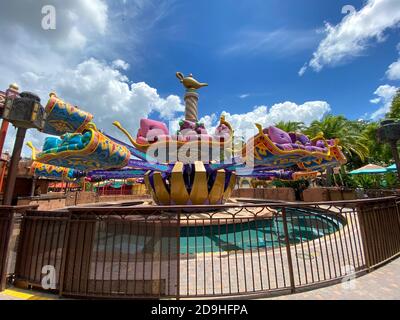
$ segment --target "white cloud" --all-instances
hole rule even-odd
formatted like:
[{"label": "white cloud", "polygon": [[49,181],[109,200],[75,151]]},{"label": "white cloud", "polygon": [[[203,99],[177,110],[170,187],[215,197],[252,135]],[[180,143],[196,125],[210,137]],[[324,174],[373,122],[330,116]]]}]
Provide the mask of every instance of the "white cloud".
[{"label": "white cloud", "polygon": [[[33,1],[10,1],[3,3],[0,12],[0,27],[3,37],[2,42],[3,46],[0,52],[0,87],[7,87],[9,83],[20,82],[20,75],[30,72],[42,75],[59,72],[71,66],[75,66],[84,59],[88,51],[94,51],[98,43],[103,43],[109,24],[108,7],[104,0],[73,0],[69,1],[57,0],[37,0]],[[41,8],[45,5],[54,5],[56,12],[56,30],[42,30],[41,22],[44,16],[41,12]],[[113,38],[107,37],[110,42]],[[98,52],[103,52],[98,47]],[[32,92],[35,88],[30,87]]]},{"label": "white cloud", "polygon": [[[129,79],[117,69],[95,59],[91,58],[81,63],[75,69],[65,70],[63,77],[59,77],[55,76],[52,82],[60,96],[68,97],[81,105],[83,109],[93,113],[98,116],[101,123],[105,119],[118,118],[124,122],[131,118],[138,120],[141,117],[146,117],[153,111],[158,111],[163,118],[171,118],[175,112],[180,112],[184,110],[179,97],[171,95],[165,99],[161,98],[155,89],[143,82],[129,84]],[[132,123],[127,126],[129,127],[136,125]]]},{"label": "white cloud", "polygon": [[[265,127],[272,125],[280,121],[290,121],[303,122],[308,125],[315,120],[321,120],[331,109],[329,104],[324,101],[310,101],[300,105],[289,101],[281,103],[275,104],[269,108],[266,106],[258,106],[248,113],[240,114],[231,114],[225,111],[223,113],[227,121],[230,122],[237,135],[242,135],[247,139],[256,133],[256,128],[254,124],[258,123]],[[210,116],[203,117],[200,121],[204,122],[208,128],[217,126],[218,118],[214,113]]]},{"label": "white cloud", "polygon": [[298,71],[298,74],[299,76],[303,76],[307,69],[307,64],[304,64],[302,68]]},{"label": "white cloud", "polygon": [[373,98],[375,99],[371,99],[370,102],[373,104],[379,104],[381,102],[381,98]]},{"label": "white cloud", "polygon": [[[19,1],[3,1],[0,12],[0,30],[2,30],[2,50],[0,50],[0,88],[7,87],[11,82],[20,82],[20,75],[27,72],[33,72],[37,74],[46,74],[76,67],[81,62],[91,57],[113,61],[124,71],[135,62],[141,61],[141,57],[137,54],[136,49],[146,40],[151,28],[167,14],[171,7],[171,0],[154,1],[133,0],[124,5],[117,1],[95,0],[47,0]],[[41,21],[44,16],[41,12],[43,5],[53,5],[56,10],[56,30],[44,30],[41,26]],[[32,91],[36,88],[28,88]]]},{"label": "white cloud", "polygon": [[378,97],[371,100],[369,101],[374,104],[378,104],[382,105],[369,117],[373,120],[377,120],[385,116],[386,113],[389,112],[390,108],[393,98],[396,93],[398,88],[388,85],[383,85],[379,87],[378,87],[376,91],[373,93]]},{"label": "white cloud", "polygon": [[326,36],[320,43],[318,49],[314,52],[313,57],[307,65],[316,71],[319,71],[326,66],[333,66],[346,61],[349,59],[362,55],[371,44],[375,42],[381,42],[385,40],[385,33],[388,29],[398,27],[400,20],[400,0],[368,0],[365,6],[360,10],[344,17],[342,21],[336,26],[326,23],[325,32]]},{"label": "white cloud", "polygon": [[112,66],[117,69],[125,70],[125,71],[129,69],[130,65],[128,63],[121,59],[117,59],[112,62]]},{"label": "white cloud", "polygon": [[[46,105],[49,91],[55,91],[61,98],[94,114],[94,119],[100,128],[122,138],[121,134],[111,125],[113,120],[118,120],[134,133],[138,126],[140,117],[146,117],[153,112],[158,112],[160,117],[168,119],[184,109],[178,96],[161,97],[156,90],[145,83],[132,83],[123,72],[129,69],[130,65],[125,57],[129,56],[131,62],[137,59],[130,48],[139,44],[145,38],[140,33],[145,29],[150,32],[150,23],[153,25],[168,13],[169,7],[163,2],[158,3],[139,0],[132,1],[125,5],[122,13],[120,4],[103,0],[36,0],[34,1],[9,1],[2,4],[0,12],[0,28],[2,32],[2,49],[0,53],[0,88],[7,88],[10,83],[17,82],[21,91],[31,91],[37,93],[42,99],[42,104]],[[41,12],[42,5],[53,5],[56,10],[56,30],[42,30],[41,23],[43,16]],[[29,129],[27,139],[32,140],[37,147],[41,147],[45,135]],[[10,127],[10,133],[6,141],[5,149],[12,150],[15,131]],[[30,151],[26,146],[23,150],[23,155],[30,155]],[[133,30],[125,30],[128,20]],[[143,18],[149,23],[143,28]]]},{"label": "white cloud", "polygon": [[81,49],[85,47],[87,43],[87,39],[86,38],[76,27],[73,27],[70,31],[65,42],[64,42],[59,46],[65,48],[72,44],[74,46],[77,48]]},{"label": "white cloud", "polygon": [[[130,83],[129,79],[116,68],[103,62],[90,58],[73,69],[68,69],[53,74],[39,75],[31,72],[22,75],[22,83],[24,87],[26,80],[42,98],[42,105],[46,104],[48,97],[49,87],[56,92],[60,98],[89,112],[94,115],[94,121],[100,129],[122,139],[121,133],[112,126],[112,121],[119,120],[134,136],[139,125],[140,118],[146,118],[153,112],[158,112],[163,119],[172,119],[179,112],[185,111],[179,97],[174,95],[162,98],[154,88],[143,82],[135,83]],[[31,137],[39,144],[35,145],[40,148],[45,135],[30,129]],[[7,137],[6,149],[12,149],[13,134]],[[29,154],[29,149],[24,148],[24,155]]]},{"label": "white cloud", "polygon": [[250,94],[246,93],[247,94],[243,94],[239,95],[240,100],[241,99],[244,99],[250,96]]},{"label": "white cloud", "polygon": [[400,80],[400,57],[397,61],[391,64],[386,72],[386,75],[389,80]]},{"label": "white cloud", "polygon": [[[37,0],[33,1],[10,1],[2,3],[0,14],[0,28],[2,32],[2,49],[0,53],[0,88],[7,88],[9,84],[15,82],[19,84],[21,91],[31,91],[37,93],[45,100],[48,92],[56,88],[52,78],[62,79],[65,71],[77,64],[85,55],[87,45],[105,34],[109,22],[108,8],[104,0],[73,0],[69,1],[55,0]],[[56,30],[44,30],[41,23],[44,16],[41,11],[43,5],[53,5],[56,10]],[[26,141],[31,139],[37,147],[41,146],[44,136],[35,130],[28,130]],[[15,131],[11,126],[5,143],[5,150],[12,151]],[[24,146],[23,155],[30,156],[30,150]]]},{"label": "white cloud", "polygon": [[[400,57],[399,59],[391,64],[386,72],[386,77],[390,80],[400,80]],[[400,42],[397,46],[397,50],[399,51],[400,54]]]},{"label": "white cloud", "polygon": [[[4,33],[10,32],[9,37],[15,41],[19,41],[19,34],[28,34],[33,38],[40,41],[44,46],[49,45],[54,49],[60,49],[80,47],[89,38],[96,34],[105,34],[108,22],[108,7],[104,0],[71,0],[67,1],[59,0],[36,0],[34,1],[10,1],[2,5],[2,9],[0,13],[0,26]],[[54,6],[56,15],[56,30],[43,30],[41,23],[44,16],[40,10],[46,5],[50,5]]]}]

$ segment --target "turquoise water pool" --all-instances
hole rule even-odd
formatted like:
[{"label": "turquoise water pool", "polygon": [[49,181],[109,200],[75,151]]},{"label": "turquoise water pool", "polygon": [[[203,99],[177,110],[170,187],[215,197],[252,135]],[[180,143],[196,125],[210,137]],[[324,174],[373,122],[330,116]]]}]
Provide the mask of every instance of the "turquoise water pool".
[{"label": "turquoise water pool", "polygon": [[[219,225],[207,225],[209,220],[202,220],[197,220],[197,225],[180,227],[179,250],[181,254],[190,254],[216,252],[224,252],[271,247],[286,246],[282,217],[278,216],[270,219],[254,220],[243,219],[241,223],[224,224],[222,219]],[[149,254],[160,251],[164,254],[171,254],[179,248],[174,227],[160,236],[151,225],[143,228],[138,226],[132,227],[131,235],[122,227],[107,227],[102,224],[97,232],[96,247],[98,251],[112,252],[113,249],[122,254],[128,253],[133,255],[143,253]],[[309,211],[297,209],[286,209],[288,226],[289,242],[293,244],[318,238],[337,231],[343,226],[342,222],[333,216],[315,212],[310,214]]]},{"label": "turquoise water pool", "polygon": [[[268,247],[277,247],[285,245],[283,223],[281,217],[277,217],[266,220],[250,221],[246,219],[242,223],[208,226],[195,226],[181,227],[180,250],[181,254],[191,254],[207,252],[214,252],[252,249]],[[307,211],[287,209],[287,215],[289,238],[290,243],[294,244],[303,241],[308,241],[337,231],[343,224],[336,219],[325,215],[310,215]]]}]

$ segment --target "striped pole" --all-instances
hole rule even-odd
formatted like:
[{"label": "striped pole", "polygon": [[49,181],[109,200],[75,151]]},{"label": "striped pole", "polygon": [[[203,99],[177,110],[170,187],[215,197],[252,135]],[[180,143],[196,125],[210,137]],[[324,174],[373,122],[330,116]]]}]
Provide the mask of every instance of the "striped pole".
[{"label": "striped pole", "polygon": [[191,121],[193,122],[197,122],[198,118],[198,103],[199,97],[198,93],[197,93],[193,91],[187,91],[185,94],[184,98],[185,102],[185,120]]}]

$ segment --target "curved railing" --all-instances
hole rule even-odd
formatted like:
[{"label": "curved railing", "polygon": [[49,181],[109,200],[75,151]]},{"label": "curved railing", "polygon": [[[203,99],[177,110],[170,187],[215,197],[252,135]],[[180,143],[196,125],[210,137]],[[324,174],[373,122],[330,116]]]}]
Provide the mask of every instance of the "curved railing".
[{"label": "curved railing", "polygon": [[371,270],[397,256],[400,251],[400,217],[395,197],[336,202],[308,203],[281,203],[256,200],[252,203],[217,206],[185,206],[165,207],[134,206],[84,207],[55,212],[29,211],[23,214],[14,278],[16,285],[43,287],[43,270],[54,271],[55,281],[51,287],[62,296],[116,298],[169,297],[178,298],[244,296],[264,296],[287,293],[347,280]]}]

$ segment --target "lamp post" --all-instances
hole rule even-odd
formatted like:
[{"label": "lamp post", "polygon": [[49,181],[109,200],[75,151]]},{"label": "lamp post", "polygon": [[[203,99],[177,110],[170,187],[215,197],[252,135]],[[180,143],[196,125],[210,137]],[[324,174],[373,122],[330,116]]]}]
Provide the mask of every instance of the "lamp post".
[{"label": "lamp post", "polygon": [[18,127],[13,151],[8,171],[3,200],[3,205],[11,205],[14,191],[18,168],[18,164],[20,160],[23,145],[27,129],[31,128],[35,128],[40,130],[44,127],[45,115],[43,107],[40,104],[40,98],[35,94],[27,92],[22,92],[20,96],[13,99],[6,99],[3,114],[3,119],[13,124],[17,129]]},{"label": "lamp post", "polygon": [[400,159],[397,147],[397,143],[400,138],[400,122],[392,119],[388,119],[381,122],[381,126],[377,129],[377,136],[378,142],[383,143],[388,143],[391,147],[392,153],[396,164],[398,177],[398,181],[400,182]]}]

